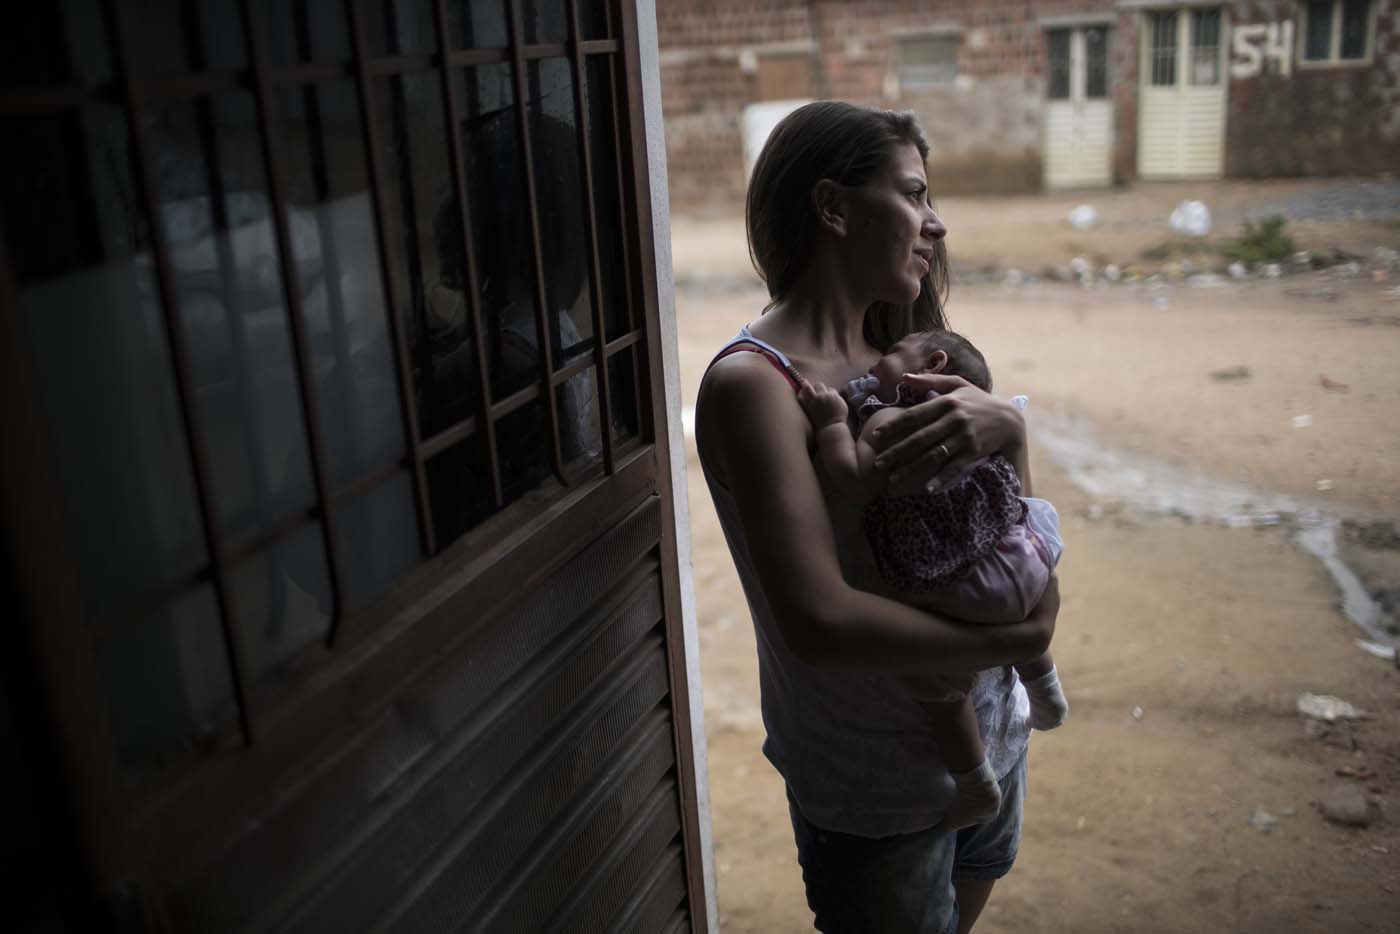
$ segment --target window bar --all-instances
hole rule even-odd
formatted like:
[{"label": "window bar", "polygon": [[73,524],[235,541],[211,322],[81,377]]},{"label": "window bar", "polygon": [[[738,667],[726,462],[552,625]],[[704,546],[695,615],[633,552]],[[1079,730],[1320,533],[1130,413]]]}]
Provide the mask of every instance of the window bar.
[{"label": "window bar", "polygon": [[615,455],[611,429],[612,417],[610,383],[605,350],[606,336],[603,309],[603,292],[589,136],[589,114],[585,95],[586,61],[581,48],[581,26],[577,0],[567,0],[570,35],[569,47],[574,71],[574,98],[583,184],[584,220],[586,226],[590,264],[594,354],[596,385],[598,390],[600,434],[603,446],[604,472],[610,476],[614,471]]},{"label": "window bar", "polygon": [[[223,174],[211,98],[202,95],[194,100],[197,130],[204,155],[205,174],[219,283],[225,302],[225,327],[234,364],[233,368],[242,436],[251,459],[250,480],[260,523],[269,520],[265,513],[271,502],[266,453],[263,441],[261,420],[254,402],[254,389],[249,378],[245,321],[239,309],[233,304],[239,291],[223,182]],[[201,72],[207,65],[201,10],[199,0],[185,0],[182,11],[186,42],[195,72]],[[268,605],[282,608],[277,620],[269,624],[269,635],[276,636],[284,625],[286,579],[275,562],[268,561],[265,566],[267,591],[274,596]],[[231,553],[227,556],[232,566],[238,565],[238,558]]]},{"label": "window bar", "polygon": [[273,140],[270,89],[261,33],[261,22],[250,0],[240,0],[239,9],[244,28],[246,53],[253,75],[253,94],[261,154],[266,174],[284,295],[292,337],[294,363],[299,386],[303,422],[308,442],[315,493],[320,513],[322,540],[332,592],[331,620],[326,640],[327,647],[332,646],[345,609],[344,576],[330,505],[325,446],[320,427],[313,376],[314,372],[306,329],[297,266],[287,218],[287,208],[280,165]]},{"label": "window bar", "polygon": [[371,80],[369,75],[367,42],[357,0],[345,0],[345,11],[351,39],[355,82],[362,126],[375,241],[385,310],[390,325],[388,329],[399,387],[400,410],[407,456],[411,459],[413,484],[420,534],[420,542],[425,555],[436,553],[435,535],[428,496],[420,434],[403,322],[395,301],[390,255],[384,225],[386,210],[380,161],[380,134],[374,111]]},{"label": "window bar", "polygon": [[[616,72],[617,56],[609,56],[608,61],[610,102],[614,160],[616,167],[619,217],[623,225],[627,225],[630,217],[627,196],[627,170],[628,160],[624,159],[619,114],[626,113],[623,98],[619,93]],[[623,245],[620,251],[623,268],[623,285],[627,328],[629,332],[637,328],[633,281],[632,244],[635,238],[629,235],[623,237]],[[637,435],[644,438],[641,376],[637,351],[629,353],[633,374],[633,402],[637,420]],[[613,4],[608,3],[610,17]]]},{"label": "window bar", "polygon": [[[97,640],[106,641],[210,578],[208,566],[190,561],[168,575],[165,581],[118,605],[113,612],[114,621],[98,629],[96,635]],[[313,504],[278,515],[251,534],[236,537],[225,546],[226,565],[235,567],[263,552],[277,547],[318,519],[319,511]],[[396,478],[405,468],[401,460],[397,459],[332,491],[331,504],[335,507],[356,499]]]},{"label": "window bar", "polygon": [[[316,85],[309,83],[301,85],[311,173],[317,205],[317,229],[324,268],[323,279],[327,297],[327,317],[332,333],[337,365],[347,375],[351,367],[349,337],[344,317],[344,300],[340,276],[341,266],[330,222],[319,206],[330,202],[331,189],[320,103]],[[292,9],[297,50],[303,60],[310,61],[312,56],[308,0],[297,0]],[[356,386],[343,374],[339,390],[353,394]],[[352,427],[358,427],[358,421],[351,419]]]},{"label": "window bar", "polygon": [[94,86],[76,83],[70,83],[53,87],[10,89],[0,90],[0,116],[7,117],[54,113],[78,107],[90,100],[100,97],[106,85]]},{"label": "window bar", "polygon": [[[399,204],[405,242],[403,255],[408,267],[407,283],[409,288],[410,310],[413,317],[413,342],[410,348],[414,355],[421,385],[428,388],[435,384],[435,364],[433,359],[427,310],[428,296],[425,289],[422,259],[417,239],[419,226],[412,157],[413,145],[407,124],[409,108],[403,74],[389,78],[392,128],[400,197]],[[382,6],[385,39],[390,51],[397,52],[400,48],[398,9],[393,2],[384,2]],[[433,66],[432,56],[422,56],[421,65],[412,70],[414,74],[431,70]],[[426,409],[430,404],[431,399],[426,391],[421,395]]]},{"label": "window bar", "polygon": [[424,73],[432,69],[435,63],[433,55],[413,55],[403,54],[398,50],[397,33],[397,25],[394,2],[385,2],[384,9],[386,39],[390,47],[388,55],[371,59],[368,66],[373,77],[391,77],[406,74]]},{"label": "window bar", "polygon": [[241,731],[247,745],[254,743],[255,731],[250,709],[244,650],[236,626],[236,607],[230,584],[224,541],[213,504],[209,457],[199,428],[198,403],[184,329],[177,309],[174,275],[155,186],[154,166],[141,127],[141,102],[129,69],[129,56],[117,0],[102,0],[112,57],[112,68],[121,94],[123,111],[127,124],[139,197],[148,222],[152,257],[166,337],[175,375],[178,405],[193,475],[205,545],[209,555],[211,579],[225,641]]},{"label": "window bar", "polygon": [[538,206],[529,120],[529,90],[522,44],[523,36],[520,0],[508,0],[509,39],[512,53],[516,113],[519,129],[531,235],[531,242],[536,298],[535,318],[541,374],[540,386],[544,396],[552,440],[552,456],[555,473],[560,482],[567,485],[569,481],[563,463],[556,395],[551,384],[553,369],[552,343],[547,321],[548,310],[539,227]]},{"label": "window bar", "polygon": [[[332,336],[332,345],[336,361],[336,393],[346,400],[346,407],[352,412],[359,411],[359,387],[353,377],[353,365],[341,276],[342,268],[333,228],[326,208],[331,202],[331,188],[320,100],[316,85],[304,84],[301,89],[312,182],[314,187],[316,226],[323,268],[322,275],[327,320]],[[300,58],[309,61],[312,57],[309,0],[298,0],[293,6],[295,41]],[[363,431],[360,419],[351,417],[347,428],[354,450],[360,450]]]},{"label": "window bar", "polygon": [[447,21],[445,0],[434,0],[434,16],[437,36],[442,96],[459,222],[462,230],[464,291],[471,324],[478,378],[478,424],[481,429],[489,461],[493,496],[496,509],[501,509],[505,502],[495,424],[491,417],[492,400],[475,255],[461,139],[460,107],[449,61],[450,39]]}]

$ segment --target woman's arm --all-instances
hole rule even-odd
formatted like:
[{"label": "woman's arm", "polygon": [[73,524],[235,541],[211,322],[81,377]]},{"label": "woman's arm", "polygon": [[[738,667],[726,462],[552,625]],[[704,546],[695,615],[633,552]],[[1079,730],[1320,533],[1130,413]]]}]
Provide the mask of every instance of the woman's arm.
[{"label": "woman's arm", "polygon": [[1058,593],[1053,584],[1042,603],[1026,622],[994,626],[965,625],[921,612],[889,599],[852,588],[842,576],[835,539],[811,457],[811,428],[787,383],[764,361],[746,354],[728,357],[714,364],[702,385],[697,414],[698,439],[708,465],[717,469],[734,497],[758,577],[785,641],[797,656],[811,664],[849,669],[911,674],[965,671],[1000,666],[1036,657],[1048,647],[1058,609]]},{"label": "woman's arm", "polygon": [[940,394],[936,398],[909,408],[873,433],[872,444],[879,453],[876,467],[889,473],[892,492],[906,494],[950,484],[978,459],[999,453],[1010,459],[1020,478],[1023,495],[1032,495],[1024,417],[1013,404],[996,398],[956,376],[933,374],[909,374],[904,377],[919,398],[931,390]]}]

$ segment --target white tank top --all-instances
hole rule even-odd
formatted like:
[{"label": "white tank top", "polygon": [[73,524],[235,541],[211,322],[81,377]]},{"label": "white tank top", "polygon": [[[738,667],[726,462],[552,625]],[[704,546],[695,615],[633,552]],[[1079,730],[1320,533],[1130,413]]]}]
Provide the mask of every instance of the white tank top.
[{"label": "white tank top", "polygon": [[[813,666],[799,660],[787,647],[757,578],[734,499],[713,474],[701,455],[701,466],[748,603],[756,632],[762,715],[766,733],[763,752],[789,785],[805,818],[824,829],[872,837],[922,830],[937,824],[955,792],[930,730],[929,717],[893,676],[850,672]],[[1013,768],[1029,743],[1029,704],[1013,668],[1008,667],[981,672],[971,694],[992,769],[1001,778]],[[792,378],[796,372],[788,358],[775,348],[751,336],[746,326],[719,354],[742,343],[763,354]]]}]

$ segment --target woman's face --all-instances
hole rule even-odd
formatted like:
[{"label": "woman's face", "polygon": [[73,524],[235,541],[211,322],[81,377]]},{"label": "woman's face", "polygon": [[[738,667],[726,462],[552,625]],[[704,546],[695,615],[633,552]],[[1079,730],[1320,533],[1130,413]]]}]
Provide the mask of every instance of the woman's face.
[{"label": "woman's face", "polygon": [[931,207],[923,161],[916,146],[911,143],[897,146],[883,172],[852,192],[848,241],[853,258],[852,271],[876,300],[908,305],[918,297],[923,279],[930,271],[936,243],[946,235],[947,229]]}]

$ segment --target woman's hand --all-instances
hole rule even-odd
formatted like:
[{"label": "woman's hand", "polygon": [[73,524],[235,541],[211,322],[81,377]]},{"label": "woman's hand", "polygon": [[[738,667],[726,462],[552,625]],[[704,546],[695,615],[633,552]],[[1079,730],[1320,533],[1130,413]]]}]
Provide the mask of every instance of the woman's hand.
[{"label": "woman's hand", "polygon": [[1012,404],[994,397],[957,376],[934,374],[909,374],[903,380],[919,398],[932,391],[940,395],[908,409],[874,432],[873,445],[877,453],[876,468],[888,473],[892,495],[907,495],[948,485],[977,460],[1001,452],[1016,464],[1022,463],[1025,446],[1025,425],[1022,415]]}]

